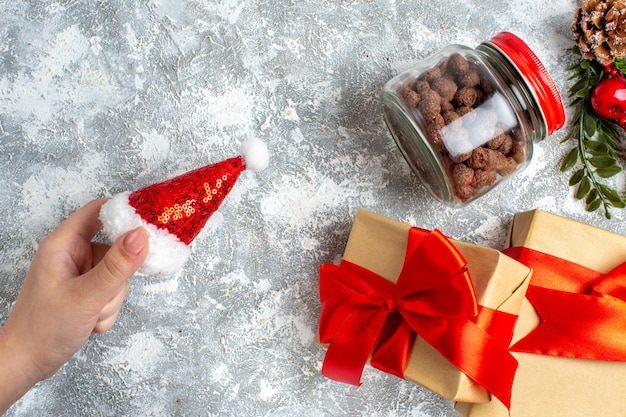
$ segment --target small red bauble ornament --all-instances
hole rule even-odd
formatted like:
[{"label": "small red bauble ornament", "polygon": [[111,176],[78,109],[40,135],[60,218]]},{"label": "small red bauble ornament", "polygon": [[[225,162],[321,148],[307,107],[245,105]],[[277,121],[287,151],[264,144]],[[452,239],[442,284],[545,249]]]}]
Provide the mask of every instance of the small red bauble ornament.
[{"label": "small red bauble ornament", "polygon": [[626,129],[626,80],[620,76],[615,77],[606,78],[599,82],[593,90],[591,96],[591,105],[595,113],[599,116],[607,119],[614,120],[623,128]]}]

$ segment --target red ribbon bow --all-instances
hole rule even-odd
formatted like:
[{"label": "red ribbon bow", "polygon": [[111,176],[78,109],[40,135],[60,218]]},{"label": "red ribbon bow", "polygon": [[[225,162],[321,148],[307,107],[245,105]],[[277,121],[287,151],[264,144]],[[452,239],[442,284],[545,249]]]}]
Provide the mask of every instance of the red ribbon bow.
[{"label": "red ribbon bow", "polygon": [[538,251],[522,247],[505,249],[505,253],[533,269],[533,276],[526,296],[536,310],[541,319],[540,325],[511,347],[511,351],[534,353],[555,356],[611,361],[626,362],[626,263],[621,264],[608,273],[604,274],[581,265]]},{"label": "red ribbon bow", "polygon": [[402,378],[417,333],[452,364],[490,392],[509,408],[513,377],[518,363],[508,351],[516,316],[496,311],[478,305],[465,259],[449,240],[437,230],[431,232],[411,227],[404,265],[396,284],[368,270],[344,260],[339,266],[328,264],[321,265],[320,294],[322,305],[319,330],[320,342],[329,344],[321,373],[332,379],[360,386],[361,373],[369,357],[372,366]]}]

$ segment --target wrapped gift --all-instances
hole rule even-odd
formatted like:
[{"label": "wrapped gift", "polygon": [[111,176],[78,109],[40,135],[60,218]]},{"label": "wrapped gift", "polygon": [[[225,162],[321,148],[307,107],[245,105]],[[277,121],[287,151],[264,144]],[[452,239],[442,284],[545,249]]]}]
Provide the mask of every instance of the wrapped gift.
[{"label": "wrapped gift", "polygon": [[531,269],[495,250],[449,239],[439,232],[416,228],[361,209],[356,215],[343,258],[340,265],[323,264],[320,273],[320,298],[323,303],[317,340],[327,348],[322,373],[332,379],[358,385],[365,363],[423,386],[448,399],[460,401],[488,402],[491,393],[506,403],[517,364],[508,350],[517,317],[530,277]]},{"label": "wrapped gift", "polygon": [[505,251],[532,268],[533,276],[515,330],[511,350],[519,363],[513,386],[510,410],[496,398],[485,404],[456,403],[457,412],[465,417],[553,417],[626,416],[622,400],[626,387],[626,315],[626,263],[626,237],[579,222],[539,210],[515,214]]}]

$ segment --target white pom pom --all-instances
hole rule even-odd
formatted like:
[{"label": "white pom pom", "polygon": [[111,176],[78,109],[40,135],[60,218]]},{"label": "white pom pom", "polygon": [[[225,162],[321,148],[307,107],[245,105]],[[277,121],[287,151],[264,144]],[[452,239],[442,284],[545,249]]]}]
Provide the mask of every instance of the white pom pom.
[{"label": "white pom pom", "polygon": [[269,164],[269,155],[267,146],[262,140],[255,138],[251,138],[242,143],[240,151],[241,155],[243,158],[247,169],[254,171],[260,171],[266,169]]}]

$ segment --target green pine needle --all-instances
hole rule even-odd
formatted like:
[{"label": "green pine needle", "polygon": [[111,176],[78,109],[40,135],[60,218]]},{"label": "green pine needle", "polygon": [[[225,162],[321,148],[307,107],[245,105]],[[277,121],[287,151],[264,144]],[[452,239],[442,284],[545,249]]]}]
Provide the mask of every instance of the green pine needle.
[{"label": "green pine needle", "polygon": [[[590,103],[591,94],[594,88],[605,76],[603,68],[598,62],[581,58],[580,62],[567,69],[572,75],[568,78],[575,81],[568,91],[571,103],[574,108],[574,114],[570,123],[571,130],[562,142],[575,141],[575,146],[566,156],[563,160],[560,167],[561,172],[566,172],[578,167],[569,178],[569,185],[576,188],[574,195],[576,199],[585,201],[586,210],[592,212],[602,207],[606,218],[611,219],[611,208],[623,209],[626,205],[626,199],[613,188],[601,182],[600,179],[607,179],[619,174],[622,170],[617,159],[622,156],[618,148],[620,141],[620,134],[615,122],[600,117],[594,113]],[[626,72],[626,60],[617,58],[614,65],[622,72]],[[575,47],[572,53],[580,55]]]}]

